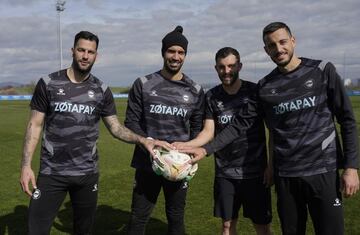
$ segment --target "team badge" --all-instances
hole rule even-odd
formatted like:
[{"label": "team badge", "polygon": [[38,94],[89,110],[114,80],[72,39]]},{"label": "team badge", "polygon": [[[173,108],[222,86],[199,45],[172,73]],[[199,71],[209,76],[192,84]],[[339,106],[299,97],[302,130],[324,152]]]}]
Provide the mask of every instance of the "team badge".
[{"label": "team badge", "polygon": [[304,84],[305,88],[307,88],[311,89],[314,85],[314,80],[312,79],[307,80]]},{"label": "team badge", "polygon": [[64,89],[60,88],[59,87],[57,95],[65,95]]},{"label": "team badge", "polygon": [[156,92],[156,90],[152,90],[150,94],[150,96],[158,96]]},{"label": "team badge", "polygon": [[189,101],[189,96],[187,95],[183,95],[183,99],[185,102]]},{"label": "team badge", "polygon": [[40,190],[36,188],[33,193],[32,196],[33,199],[36,200],[40,198],[41,196],[41,191]]},{"label": "team badge", "polygon": [[95,94],[94,91],[90,90],[89,89],[88,94],[89,98],[94,98]]},{"label": "team badge", "polygon": [[270,90],[270,93],[274,95],[275,94],[277,93],[277,90],[274,88]]}]

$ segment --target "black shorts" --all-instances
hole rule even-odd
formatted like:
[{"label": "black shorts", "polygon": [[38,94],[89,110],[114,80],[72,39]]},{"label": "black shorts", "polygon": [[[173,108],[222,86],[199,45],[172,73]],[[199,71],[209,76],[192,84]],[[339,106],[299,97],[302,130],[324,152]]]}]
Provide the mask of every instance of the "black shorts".
[{"label": "black shorts", "polygon": [[96,208],[98,191],[98,181],[99,175],[95,174],[80,176],[57,176],[40,174],[37,179],[37,188],[33,193],[29,207],[29,216],[28,223],[30,235],[35,235],[50,234],[51,227],[60,207],[68,192],[69,193],[73,210],[73,220],[74,234],[91,234]]},{"label": "black shorts", "polygon": [[338,173],[335,171],[312,176],[298,177],[275,177],[275,184],[277,195],[277,205],[283,234],[297,234],[301,235],[306,233],[306,226],[308,210],[312,219],[315,231],[315,233],[320,235],[331,234],[340,235],[344,233],[343,209],[341,193],[339,189],[339,178]]},{"label": "black shorts", "polygon": [[270,188],[267,188],[263,183],[263,178],[245,179],[235,179],[215,177],[214,186],[214,217],[220,217],[226,221],[238,218],[239,209],[243,206],[243,216],[251,219],[254,224],[268,224],[272,221],[271,198]]}]

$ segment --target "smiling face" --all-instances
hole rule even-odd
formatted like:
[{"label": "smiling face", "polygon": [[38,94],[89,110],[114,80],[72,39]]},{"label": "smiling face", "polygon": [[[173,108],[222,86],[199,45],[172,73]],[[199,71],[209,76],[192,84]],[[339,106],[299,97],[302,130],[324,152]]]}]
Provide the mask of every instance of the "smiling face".
[{"label": "smiling face", "polygon": [[215,68],[218,74],[218,76],[224,86],[232,86],[239,77],[239,72],[241,69],[242,65],[237,59],[235,55],[231,54],[230,54],[224,58],[218,58],[216,62]]},{"label": "smiling face", "polygon": [[179,72],[184,62],[185,58],[185,50],[180,46],[175,45],[170,47],[165,51],[165,52],[163,56],[164,62],[163,68],[169,73],[174,75],[175,74]]},{"label": "smiling face", "polygon": [[95,41],[92,41],[84,39],[79,39],[73,49],[72,47],[73,61],[72,65],[75,71],[83,74],[88,73],[90,72],[92,67],[95,62],[97,54],[97,50],[96,47],[97,45]]},{"label": "smiling face", "polygon": [[264,41],[265,45],[264,48],[266,52],[270,57],[274,63],[278,65],[278,67],[285,67],[290,64],[292,60],[294,55],[295,42],[295,38],[289,34],[285,28],[281,28],[277,30],[264,36]]}]

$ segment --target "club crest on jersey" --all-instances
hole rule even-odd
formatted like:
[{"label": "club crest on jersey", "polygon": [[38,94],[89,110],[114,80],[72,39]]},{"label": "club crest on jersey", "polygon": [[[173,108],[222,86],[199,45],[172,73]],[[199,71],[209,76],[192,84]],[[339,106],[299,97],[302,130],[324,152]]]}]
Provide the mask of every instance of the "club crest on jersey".
[{"label": "club crest on jersey", "polygon": [[183,100],[186,102],[190,101],[189,100],[189,96],[187,95],[183,95]]},{"label": "club crest on jersey", "polygon": [[35,200],[39,199],[41,196],[41,191],[39,189],[35,189],[32,195],[32,198]]},{"label": "club crest on jersey", "polygon": [[156,90],[152,90],[150,94],[150,96],[158,96],[156,92]]},{"label": "club crest on jersey", "polygon": [[311,79],[307,80],[304,84],[305,88],[311,89],[312,87],[313,89],[314,83],[314,79]]},{"label": "club crest on jersey", "polygon": [[89,90],[88,93],[88,97],[90,98],[94,98],[95,94],[95,92],[91,90]]},{"label": "club crest on jersey", "polygon": [[64,89],[60,88],[59,88],[57,93],[55,94],[60,95],[65,95]]},{"label": "club crest on jersey", "polygon": [[271,95],[272,94],[276,94],[277,92],[278,91],[274,88],[270,90]]}]

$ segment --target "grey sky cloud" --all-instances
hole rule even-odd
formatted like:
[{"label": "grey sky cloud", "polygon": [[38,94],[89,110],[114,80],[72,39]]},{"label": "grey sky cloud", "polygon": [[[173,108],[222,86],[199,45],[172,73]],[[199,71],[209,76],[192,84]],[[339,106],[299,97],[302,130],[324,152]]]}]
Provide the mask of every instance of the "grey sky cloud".
[{"label": "grey sky cloud", "polygon": [[35,4],[37,2],[43,1],[41,0],[0,0],[1,5],[2,4],[6,4],[12,6],[29,6]]},{"label": "grey sky cloud", "polygon": [[[297,40],[297,47],[296,51],[297,55],[332,61],[336,65],[340,75],[352,78],[360,78],[360,45],[358,41],[360,34],[357,25],[360,19],[360,1],[356,0],[339,1],[335,0],[302,1],[286,2],[278,0],[267,1],[259,0],[240,1],[236,0],[194,0],[190,1],[174,0],[137,0],[133,1],[97,0],[67,0],[62,17],[63,56],[66,67],[72,63],[71,50],[74,35],[81,30],[89,30],[99,35],[100,40],[98,61],[93,68],[93,73],[110,85],[129,86],[138,77],[162,68],[162,59],[160,51],[162,37],[180,23],[184,28],[184,34],[189,40],[189,51],[183,71],[201,83],[218,82],[214,67],[214,56],[217,50],[225,46],[236,47],[240,52],[244,65],[240,75],[246,79],[256,81],[272,70],[274,66],[263,50],[262,30],[265,25],[273,21],[284,21],[290,26]],[[18,81],[24,83],[36,80],[42,75],[55,71],[59,68],[56,1],[40,0],[0,0],[2,7],[0,11],[0,26],[2,33],[0,40],[0,66],[3,72],[0,76],[0,81]]]}]

